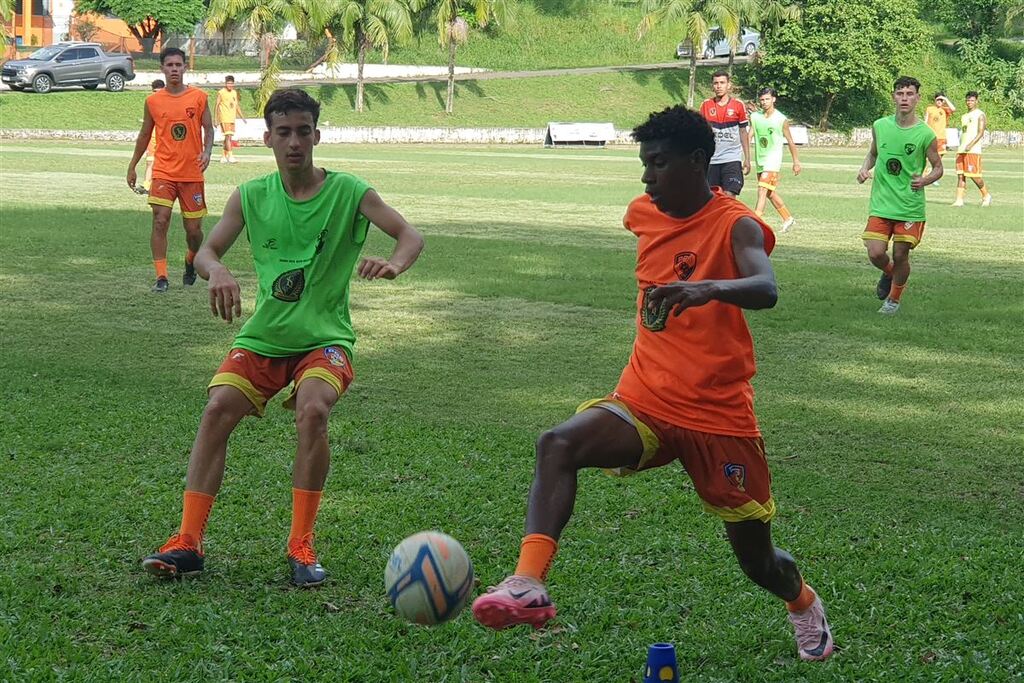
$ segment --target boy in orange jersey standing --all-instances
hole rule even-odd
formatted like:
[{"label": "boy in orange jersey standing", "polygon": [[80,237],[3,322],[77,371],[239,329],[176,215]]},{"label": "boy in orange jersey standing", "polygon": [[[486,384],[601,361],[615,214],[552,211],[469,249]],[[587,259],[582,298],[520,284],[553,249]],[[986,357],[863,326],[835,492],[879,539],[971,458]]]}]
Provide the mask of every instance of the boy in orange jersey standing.
[{"label": "boy in orange jersey standing", "polygon": [[161,293],[168,291],[167,258],[167,237],[173,204],[177,200],[182,213],[187,245],[183,283],[186,287],[194,284],[196,277],[193,260],[202,242],[202,218],[207,214],[203,173],[209,165],[213,142],[213,124],[204,91],[184,85],[185,57],[181,49],[170,47],[160,53],[161,70],[166,80],[165,87],[146,98],[144,118],[127,174],[127,184],[134,190],[137,182],[136,166],[146,151],[155,129],[157,143],[148,202],[152,207],[153,215],[151,242],[152,256],[157,279],[151,291]]},{"label": "boy in orange jersey standing", "polygon": [[543,434],[537,442],[535,474],[527,506],[525,531],[516,572],[473,602],[474,618],[494,630],[525,623],[538,628],[556,615],[544,581],[576,501],[578,470],[597,467],[622,475],[681,461],[707,511],[721,518],[740,567],[750,579],[784,601],[795,629],[799,655],[804,660],[826,660],[834,646],[821,600],[804,581],[791,555],[773,546],[770,522],[775,513],[764,446],[754,412],[750,379],[756,373],[752,340],[742,309],[772,308],[778,299],[774,274],[768,256],[775,242],[772,231],[743,204],[707,182],[708,165],[716,146],[711,128],[702,116],[679,105],[654,114],[632,132],[639,144],[646,193],[631,202],[622,222],[638,239],[636,336],[632,355],[611,395],[581,404],[575,416]]}]

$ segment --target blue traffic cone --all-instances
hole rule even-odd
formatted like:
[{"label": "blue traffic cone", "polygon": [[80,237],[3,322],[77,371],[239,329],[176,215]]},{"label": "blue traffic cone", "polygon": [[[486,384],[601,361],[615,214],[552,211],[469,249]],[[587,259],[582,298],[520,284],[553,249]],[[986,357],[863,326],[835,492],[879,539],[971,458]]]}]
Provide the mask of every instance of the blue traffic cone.
[{"label": "blue traffic cone", "polygon": [[647,661],[643,678],[643,683],[679,683],[679,678],[676,655],[673,645],[668,643],[658,643],[649,646]]}]

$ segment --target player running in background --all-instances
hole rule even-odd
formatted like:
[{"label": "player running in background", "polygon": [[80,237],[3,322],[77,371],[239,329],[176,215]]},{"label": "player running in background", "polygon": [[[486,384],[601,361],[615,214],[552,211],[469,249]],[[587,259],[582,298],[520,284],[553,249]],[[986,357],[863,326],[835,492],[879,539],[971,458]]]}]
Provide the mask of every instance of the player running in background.
[{"label": "player running in background", "polygon": [[[877,163],[881,168],[875,175],[871,190],[868,223],[862,236],[871,263],[882,271],[875,294],[884,302],[878,313],[893,314],[899,310],[901,297],[910,273],[910,251],[920,243],[925,225],[925,195],[923,188],[943,177],[943,168],[935,134],[924,122],[917,118],[916,110],[920,97],[920,82],[915,78],[902,76],[894,82],[892,96],[897,114],[877,119],[873,124],[871,147],[857,176],[858,183],[864,183],[871,175],[871,170]],[[932,170],[925,176],[921,176],[927,162],[931,162]],[[892,239],[892,259],[888,253],[888,242]]]},{"label": "player running in background", "polygon": [[612,395],[582,404],[574,417],[543,434],[537,441],[535,474],[528,501],[526,526],[516,571],[473,603],[474,618],[495,630],[527,622],[537,629],[556,615],[544,583],[576,501],[579,469],[601,467],[622,475],[681,461],[707,511],[721,518],[740,567],[751,580],[786,602],[802,659],[825,659],[833,652],[833,642],[821,600],[804,582],[792,556],[773,546],[770,521],[776,513],[764,447],[754,410],[751,378],[755,372],[753,343],[742,309],[773,308],[777,298],[775,277],[768,256],[774,245],[773,233],[745,205],[708,184],[706,174],[715,146],[712,130],[697,113],[678,106],[653,114],[632,132],[640,147],[645,193],[629,203],[623,225],[637,237],[637,288],[636,337],[630,359]]},{"label": "player running in background", "polygon": [[240,118],[244,121],[246,120],[240,106],[239,92],[234,89],[234,79],[233,75],[226,75],[224,87],[218,91],[215,107],[217,122],[221,129],[223,137],[223,147],[221,163],[236,163],[233,153],[233,146],[235,131],[235,124],[236,118]]},{"label": "player running in background", "polygon": [[[157,142],[155,129],[154,128],[146,153],[146,165],[144,181],[141,187],[136,186],[135,191],[139,194],[146,195],[151,187],[152,181],[152,174],[156,151]],[[165,82],[161,79],[155,79],[151,84],[151,91],[156,92],[165,87]]]},{"label": "player running in background", "polygon": [[701,106],[700,113],[712,127],[715,137],[715,150],[709,166],[707,178],[711,187],[720,186],[728,195],[739,196],[744,184],[744,177],[750,170],[749,122],[745,105],[742,101],[731,97],[731,79],[728,72],[719,70],[712,75],[712,88],[715,96],[704,101]]},{"label": "player running in background", "polygon": [[758,196],[755,213],[759,218],[763,216],[766,200],[770,200],[782,219],[781,232],[785,232],[794,224],[795,220],[777,191],[783,156],[783,144],[787,144],[793,161],[792,168],[794,175],[799,175],[801,169],[796,146],[793,141],[788,118],[775,108],[777,94],[773,88],[763,88],[759,93],[759,103],[762,110],[751,113],[750,120],[754,142],[754,157],[758,182]]},{"label": "player running in background", "polygon": [[[925,121],[936,135],[938,152],[941,155],[945,153],[947,141],[947,130],[950,119],[955,111],[955,106],[943,93],[937,92],[932,99],[934,103],[926,108],[925,115]],[[939,184],[937,180],[933,185],[938,188]]]},{"label": "player running in background", "polygon": [[293,471],[293,514],[287,549],[292,581],[301,587],[322,584],[326,575],[313,549],[313,530],[329,465],[328,419],[333,407],[353,378],[351,359],[355,336],[349,316],[349,283],[372,222],[397,242],[390,258],[366,257],[357,264],[359,277],[393,279],[413,265],[423,246],[422,236],[361,179],[346,173],[326,171],[313,165],[313,148],[319,141],[319,104],[302,90],[277,90],[266,104],[264,143],[273,150],[279,171],[244,183],[229,198],[223,214],[196,258],[197,272],[209,282],[210,310],[229,322],[241,316],[240,287],[221,259],[244,230],[251,250],[258,282],[255,310],[238,333],[230,350],[210,383],[208,399],[189,460],[180,529],[156,553],[142,560],[146,571],[161,578],[197,574],[204,568],[203,539],[206,523],[223,478],[228,438],[245,415],[262,415],[268,400],[291,383],[284,406],[295,410],[297,446]]},{"label": "player running in background", "polygon": [[151,291],[162,293],[168,290],[167,259],[167,237],[174,201],[178,201],[182,216],[187,245],[183,283],[187,286],[194,284],[196,277],[193,260],[202,242],[202,218],[207,214],[203,173],[209,164],[213,141],[212,119],[207,104],[207,96],[202,90],[184,85],[185,57],[183,50],[171,47],[160,52],[161,69],[167,86],[146,98],[143,123],[127,173],[127,184],[134,190],[137,183],[136,165],[146,151],[155,130],[157,145],[148,202],[152,206],[153,216],[151,240],[152,256],[157,279]]},{"label": "player running in background", "polygon": [[957,183],[956,198],[952,206],[963,207],[966,188],[966,178],[971,178],[982,194],[981,206],[986,207],[992,203],[992,197],[982,177],[982,159],[983,139],[987,124],[987,118],[984,112],[978,108],[978,92],[972,90],[966,94],[967,113],[961,116],[960,143],[956,159]]}]

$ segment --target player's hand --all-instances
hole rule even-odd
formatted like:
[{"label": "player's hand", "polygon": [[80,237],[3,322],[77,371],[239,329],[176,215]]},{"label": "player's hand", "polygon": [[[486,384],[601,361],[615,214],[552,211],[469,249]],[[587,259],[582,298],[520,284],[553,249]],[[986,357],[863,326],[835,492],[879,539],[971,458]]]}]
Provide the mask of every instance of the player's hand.
[{"label": "player's hand", "polygon": [[749,174],[751,170],[751,165],[749,161],[750,160],[744,160],[743,163],[742,167],[743,171],[743,175],[749,175]]},{"label": "player's hand", "polygon": [[794,161],[793,164],[792,168],[794,175],[799,175],[802,169],[801,165],[798,161]]},{"label": "player's hand", "polygon": [[208,287],[211,311],[214,316],[220,317],[229,323],[236,318],[241,318],[241,302],[240,289],[233,275],[223,266],[210,271],[209,283]]},{"label": "player's hand", "polygon": [[872,176],[869,170],[861,168],[857,175],[857,182],[862,184]]},{"label": "player's hand", "polygon": [[926,185],[923,176],[919,175],[912,175],[911,180],[910,186],[913,191],[919,191],[923,189]]},{"label": "player's hand", "polygon": [[128,170],[126,178],[127,183],[129,187],[133,190],[135,189],[137,181],[137,174],[136,169],[133,167]]},{"label": "player's hand", "polygon": [[211,157],[211,153],[204,151],[198,155],[197,160],[199,164],[202,171],[205,171],[208,167],[210,163]]},{"label": "player's hand", "polygon": [[358,272],[359,276],[365,279],[370,280],[381,278],[392,280],[396,278],[400,273],[399,268],[386,259],[375,257],[369,257],[361,260],[358,267]]},{"label": "player's hand", "polygon": [[655,288],[648,296],[648,309],[655,314],[663,305],[667,305],[671,308],[674,316],[678,316],[688,308],[704,305],[712,300],[714,292],[712,284],[707,281],[689,282],[679,281]]}]

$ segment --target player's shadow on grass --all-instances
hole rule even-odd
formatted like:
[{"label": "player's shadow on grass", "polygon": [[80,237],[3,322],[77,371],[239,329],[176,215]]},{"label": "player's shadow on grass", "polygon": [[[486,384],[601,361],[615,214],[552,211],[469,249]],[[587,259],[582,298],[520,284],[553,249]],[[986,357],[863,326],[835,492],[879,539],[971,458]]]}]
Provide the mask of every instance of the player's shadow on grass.
[{"label": "player's shadow on grass", "polygon": [[[631,71],[627,72],[633,80],[643,87],[654,81],[657,80],[666,93],[676,101],[685,101],[689,83],[689,68],[681,64],[679,68],[668,69]],[[698,67],[697,80],[700,83],[703,76],[702,69]]]},{"label": "player's shadow on grass", "polygon": [[[428,82],[417,82],[415,88],[417,96],[421,100],[426,100],[429,95],[428,91],[432,91],[435,100],[439,107],[444,108],[446,104],[447,92],[447,82],[443,81],[432,81]],[[477,97],[485,97],[487,96],[477,80],[473,80],[455,81],[454,97],[456,101],[462,96],[461,91],[465,91]]]}]

